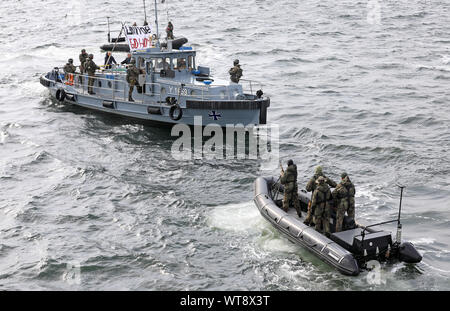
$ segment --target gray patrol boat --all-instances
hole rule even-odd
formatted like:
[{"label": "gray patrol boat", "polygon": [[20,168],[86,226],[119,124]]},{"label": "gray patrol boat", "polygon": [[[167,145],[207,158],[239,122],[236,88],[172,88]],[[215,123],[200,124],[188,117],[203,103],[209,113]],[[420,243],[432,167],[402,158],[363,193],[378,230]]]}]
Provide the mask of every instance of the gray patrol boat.
[{"label": "gray patrol boat", "polygon": [[[270,105],[270,99],[263,94],[261,83],[243,79],[236,83],[216,79],[211,76],[210,68],[203,66],[198,66],[196,62],[196,52],[190,47],[183,46],[187,39],[181,38],[160,43],[159,38],[154,35],[154,45],[146,50],[133,52],[132,56],[136,61],[136,66],[145,72],[139,76],[139,88],[135,87],[132,96],[134,102],[129,100],[129,85],[126,79],[126,67],[121,65],[114,65],[109,69],[97,70],[93,90],[95,94],[88,94],[88,74],[69,74],[65,75],[62,69],[57,67],[40,77],[40,83],[49,89],[51,95],[59,101],[130,118],[171,126],[177,123],[194,125],[194,117],[201,117],[202,126],[210,124],[217,124],[223,127],[239,124],[248,125],[257,125],[266,124],[267,118],[267,109]],[[110,46],[113,51],[117,43]]]}]

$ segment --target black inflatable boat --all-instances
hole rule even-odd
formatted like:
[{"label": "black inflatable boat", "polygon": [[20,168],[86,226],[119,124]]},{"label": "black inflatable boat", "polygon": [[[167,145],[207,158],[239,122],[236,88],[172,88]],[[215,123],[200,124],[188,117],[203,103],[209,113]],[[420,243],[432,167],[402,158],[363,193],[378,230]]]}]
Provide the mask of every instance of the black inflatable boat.
[{"label": "black inflatable boat", "polygon": [[[312,227],[303,224],[304,219],[298,217],[296,211],[291,207],[286,214],[281,208],[282,202],[278,198],[278,194],[283,192],[283,187],[272,177],[259,177],[254,182],[255,194],[254,201],[262,216],[268,221],[291,241],[306,248],[314,254],[346,275],[357,276],[370,260],[377,260],[381,262],[393,260],[398,260],[408,263],[417,263],[421,261],[422,257],[410,242],[399,243],[401,232],[397,232],[397,240],[393,242],[390,232],[374,230],[373,227],[395,221],[385,222],[368,226],[357,224],[346,217],[344,218],[343,231],[334,233],[335,221],[334,211],[330,220],[330,228],[332,232],[330,238],[318,232]],[[305,217],[310,196],[302,189],[299,193],[299,199],[304,218]],[[400,213],[399,214],[398,225],[401,230]]]}]

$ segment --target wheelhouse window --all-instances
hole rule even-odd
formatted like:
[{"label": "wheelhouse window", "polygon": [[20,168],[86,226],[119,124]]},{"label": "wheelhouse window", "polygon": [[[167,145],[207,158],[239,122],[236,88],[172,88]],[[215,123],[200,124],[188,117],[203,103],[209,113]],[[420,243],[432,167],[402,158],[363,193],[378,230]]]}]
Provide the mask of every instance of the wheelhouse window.
[{"label": "wheelhouse window", "polygon": [[190,55],[189,57],[188,55],[188,63],[187,65],[189,70],[195,69],[195,60],[193,56],[194,55]]},{"label": "wheelhouse window", "polygon": [[162,70],[166,70],[170,68],[170,63],[171,65],[170,58],[158,58],[156,59],[157,65],[156,63],[156,68],[158,71]]},{"label": "wheelhouse window", "polygon": [[138,60],[138,68],[143,69],[145,68],[145,59],[143,57],[139,57]]},{"label": "wheelhouse window", "polygon": [[186,59],[183,57],[179,58],[174,58],[173,61],[173,69],[176,70],[181,70],[186,69]]}]

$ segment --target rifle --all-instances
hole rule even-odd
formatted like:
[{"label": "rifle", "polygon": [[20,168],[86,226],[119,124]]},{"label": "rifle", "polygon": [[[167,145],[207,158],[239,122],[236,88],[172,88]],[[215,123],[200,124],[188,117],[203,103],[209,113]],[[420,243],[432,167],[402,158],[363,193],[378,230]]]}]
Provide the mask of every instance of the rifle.
[{"label": "rifle", "polygon": [[276,197],[277,197],[280,190],[281,184],[281,178],[282,176],[285,172],[283,167],[281,161],[279,163],[282,175],[281,173],[280,176],[277,181],[274,185],[278,184],[278,186],[277,191],[276,191],[274,196],[273,197],[276,201]]}]

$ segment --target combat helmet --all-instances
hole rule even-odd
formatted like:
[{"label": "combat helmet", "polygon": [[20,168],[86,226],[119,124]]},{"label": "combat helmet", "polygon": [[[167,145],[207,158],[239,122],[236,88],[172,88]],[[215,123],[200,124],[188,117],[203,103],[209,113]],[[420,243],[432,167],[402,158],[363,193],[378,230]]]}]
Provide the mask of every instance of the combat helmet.
[{"label": "combat helmet", "polygon": [[234,65],[238,65],[239,64],[239,60],[237,59],[235,59],[233,63]]},{"label": "combat helmet", "polygon": [[69,61],[67,62],[72,64],[73,63],[73,59],[71,58],[70,58],[67,60]]},{"label": "combat helmet", "polygon": [[315,170],[315,174],[318,175],[322,175],[323,173],[322,167],[320,165],[316,167]]},{"label": "combat helmet", "polygon": [[287,165],[290,166],[294,164],[293,160],[291,159],[287,161]]},{"label": "combat helmet", "polygon": [[92,59],[94,58],[93,54],[89,54],[89,58]]},{"label": "combat helmet", "polygon": [[343,179],[349,175],[345,172],[344,171],[341,175],[341,179]]}]

